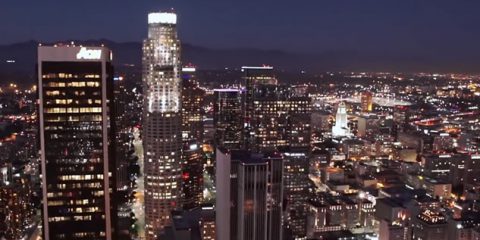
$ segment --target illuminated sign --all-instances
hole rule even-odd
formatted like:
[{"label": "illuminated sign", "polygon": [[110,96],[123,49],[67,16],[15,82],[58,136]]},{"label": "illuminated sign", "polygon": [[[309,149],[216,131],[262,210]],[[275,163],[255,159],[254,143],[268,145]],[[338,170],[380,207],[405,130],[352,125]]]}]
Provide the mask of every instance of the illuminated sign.
[{"label": "illuminated sign", "polygon": [[78,53],[77,53],[76,57],[78,60],[82,59],[89,60],[100,60],[101,58],[102,50],[90,49],[85,48],[87,47],[82,47]]}]

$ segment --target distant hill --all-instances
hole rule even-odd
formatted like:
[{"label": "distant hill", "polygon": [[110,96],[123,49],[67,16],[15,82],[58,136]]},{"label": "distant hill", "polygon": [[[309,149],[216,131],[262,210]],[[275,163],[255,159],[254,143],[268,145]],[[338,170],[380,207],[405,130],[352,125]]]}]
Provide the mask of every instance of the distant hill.
[{"label": "distant hill", "polygon": [[[212,69],[237,68],[244,65],[259,65],[264,64],[273,65],[276,69],[294,72],[306,71],[310,73],[317,73],[325,71],[392,71],[417,72],[421,71],[428,72],[480,72],[476,62],[478,58],[466,59],[451,58],[437,56],[420,57],[416,56],[393,56],[386,53],[363,53],[356,51],[333,51],[313,54],[299,54],[276,50],[240,49],[213,49],[187,44],[182,44],[182,58],[184,63],[192,63],[200,69]],[[0,85],[6,81],[13,81],[29,83],[33,82],[36,59],[36,48],[39,42],[33,41],[28,41],[6,45],[0,45]],[[121,43],[103,39],[102,40],[80,41],[74,41],[79,45],[97,45],[104,44],[112,49],[114,56],[114,63],[118,69],[127,63],[140,67],[141,63],[141,42],[129,42]],[[13,59],[14,63],[6,62]]]},{"label": "distant hill", "polygon": [[[293,70],[311,70],[313,66],[324,65],[324,70],[328,68],[336,68],[335,66],[344,67],[339,65],[340,58],[347,58],[354,57],[356,53],[348,52],[325,53],[317,55],[295,54],[277,50],[239,49],[213,49],[186,44],[182,44],[182,61],[185,63],[192,63],[202,69],[223,69],[226,67],[233,68],[248,65],[255,65],[268,64],[280,69]],[[36,58],[36,48],[39,43],[35,41],[29,41],[7,45],[0,45],[0,72],[23,71],[33,71]],[[102,39],[103,40],[73,41],[78,45],[94,46],[103,44],[109,47],[113,51],[114,57],[114,64],[120,66],[127,64],[141,65],[142,45],[138,42],[128,42],[120,43]],[[7,60],[14,60],[16,63],[7,63]],[[69,40],[63,42],[66,43],[72,42]]]}]

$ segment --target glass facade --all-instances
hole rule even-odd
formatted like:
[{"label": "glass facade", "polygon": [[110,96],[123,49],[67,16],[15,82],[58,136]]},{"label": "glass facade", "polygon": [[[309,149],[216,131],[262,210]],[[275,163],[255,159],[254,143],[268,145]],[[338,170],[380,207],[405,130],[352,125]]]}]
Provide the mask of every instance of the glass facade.
[{"label": "glass facade", "polygon": [[242,108],[242,99],[241,90],[237,89],[218,89],[214,91],[215,102],[214,109],[215,142],[217,146],[222,146],[229,149],[240,149],[241,145],[243,125]]}]

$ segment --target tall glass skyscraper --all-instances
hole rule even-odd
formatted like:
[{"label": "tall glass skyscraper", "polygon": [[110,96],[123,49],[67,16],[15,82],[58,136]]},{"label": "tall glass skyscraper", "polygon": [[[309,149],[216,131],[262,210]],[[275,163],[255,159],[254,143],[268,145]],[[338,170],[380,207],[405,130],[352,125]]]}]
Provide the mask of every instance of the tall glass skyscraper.
[{"label": "tall glass skyscraper", "polygon": [[165,226],[171,223],[170,214],[172,209],[180,208],[181,186],[182,123],[181,112],[181,82],[180,43],[178,39],[176,27],[177,17],[175,13],[159,12],[148,14],[148,36],[143,45],[143,92],[144,96],[143,117],[143,134],[145,177],[145,215],[147,239],[156,239]]},{"label": "tall glass skyscraper", "polygon": [[40,136],[41,162],[43,197],[43,235],[45,240],[64,239],[116,239],[113,225],[116,223],[115,198],[115,174],[111,174],[114,167],[114,131],[112,115],[113,109],[113,71],[110,50],[104,47],[40,46],[38,50],[38,61]]}]

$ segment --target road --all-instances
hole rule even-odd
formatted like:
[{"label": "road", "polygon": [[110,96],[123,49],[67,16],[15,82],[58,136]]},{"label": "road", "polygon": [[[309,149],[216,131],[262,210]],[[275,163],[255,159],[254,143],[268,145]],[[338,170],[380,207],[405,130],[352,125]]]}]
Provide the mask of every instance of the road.
[{"label": "road", "polygon": [[138,158],[138,162],[140,167],[140,174],[136,180],[136,184],[137,188],[135,190],[136,194],[135,195],[135,201],[132,207],[132,210],[137,220],[135,224],[138,232],[138,239],[145,239],[145,223],[144,200],[144,158],[142,141],[140,136],[140,132],[138,128],[134,128],[134,143],[135,153]]}]

